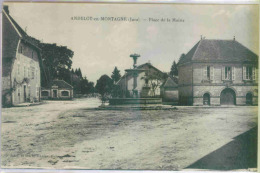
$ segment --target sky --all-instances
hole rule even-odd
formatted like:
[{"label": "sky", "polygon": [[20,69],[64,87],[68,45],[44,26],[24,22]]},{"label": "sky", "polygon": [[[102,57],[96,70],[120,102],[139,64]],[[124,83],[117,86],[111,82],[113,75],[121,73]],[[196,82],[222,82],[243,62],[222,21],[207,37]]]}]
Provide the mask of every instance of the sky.
[{"label": "sky", "polygon": [[[175,59],[176,63],[182,53],[186,53],[201,39],[201,35],[207,39],[220,39],[231,40],[235,36],[236,40],[257,54],[259,46],[259,32],[258,5],[209,5],[175,4],[109,4],[101,3],[97,4],[91,3],[6,3],[9,7],[10,14],[17,22],[28,34],[46,43],[55,43],[58,45],[66,46],[74,52],[72,68],[81,68],[83,76],[86,76],[88,80],[95,82],[101,75],[106,74],[111,76],[113,69],[117,66],[123,76],[125,69],[132,68],[133,61],[129,56],[134,53],[141,54],[136,64],[142,64],[148,62],[164,72],[169,72],[172,64]],[[138,19],[140,21],[101,21],[101,17],[122,17]],[[72,20],[74,16],[79,17],[92,17],[92,20]],[[182,20],[180,22],[172,22],[173,18]],[[168,18],[170,22],[160,21]],[[95,18],[99,21],[93,20]]]}]

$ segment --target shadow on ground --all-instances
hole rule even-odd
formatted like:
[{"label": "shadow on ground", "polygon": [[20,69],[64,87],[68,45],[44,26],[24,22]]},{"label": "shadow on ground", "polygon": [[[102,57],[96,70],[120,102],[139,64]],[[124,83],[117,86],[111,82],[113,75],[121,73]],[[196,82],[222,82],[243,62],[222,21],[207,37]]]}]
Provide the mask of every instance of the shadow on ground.
[{"label": "shadow on ground", "polygon": [[257,127],[254,127],[248,131],[234,138],[234,140],[228,143],[222,147],[216,150],[202,158],[186,168],[187,169],[203,169],[224,170],[244,169],[251,168],[257,168]]}]

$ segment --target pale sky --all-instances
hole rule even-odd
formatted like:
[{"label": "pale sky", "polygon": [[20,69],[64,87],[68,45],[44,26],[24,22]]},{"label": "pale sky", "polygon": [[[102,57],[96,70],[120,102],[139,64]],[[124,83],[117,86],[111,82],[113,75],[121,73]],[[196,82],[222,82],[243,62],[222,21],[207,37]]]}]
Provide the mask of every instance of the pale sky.
[{"label": "pale sky", "polygon": [[[149,4],[100,4],[77,3],[6,3],[9,7],[10,14],[24,30],[26,28],[28,34],[46,43],[56,43],[60,45],[66,46],[74,52],[73,63],[72,67],[76,68],[80,67],[84,76],[94,83],[101,75],[106,74],[110,76],[115,66],[124,74],[124,69],[132,67],[133,60],[128,56],[133,53],[137,53],[142,56],[138,59],[138,65],[149,61],[156,67],[165,72],[169,72],[172,64],[173,60],[177,61],[182,53],[187,53],[200,39],[200,35],[204,36],[208,39],[233,39],[234,35],[237,41],[241,43],[257,54],[258,54],[259,32],[258,6],[254,5],[203,5]],[[112,17],[126,17],[139,18],[140,22],[122,22],[71,20],[73,16]],[[150,18],[179,18],[184,20],[184,22],[155,22],[143,21]]]}]

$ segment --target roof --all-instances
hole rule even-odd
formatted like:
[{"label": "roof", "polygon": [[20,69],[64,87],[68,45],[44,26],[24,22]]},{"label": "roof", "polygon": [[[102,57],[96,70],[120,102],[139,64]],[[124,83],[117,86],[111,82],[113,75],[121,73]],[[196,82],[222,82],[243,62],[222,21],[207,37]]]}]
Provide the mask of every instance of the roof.
[{"label": "roof", "polygon": [[4,14],[8,15],[7,16],[11,21],[13,25],[18,32],[21,38],[24,40],[37,48],[39,48],[38,46],[40,42],[40,41],[28,35],[27,34],[14,19],[10,16],[9,11],[8,12],[4,9],[2,10],[6,12]]},{"label": "roof", "polygon": [[[2,68],[2,76],[5,77],[9,76],[12,70],[12,66],[14,61],[16,57],[17,49],[19,42],[19,40],[23,40],[24,42],[28,43],[40,51],[38,48],[39,41],[27,35],[26,33],[16,22],[9,14],[8,7],[7,9],[5,5],[3,10],[2,17],[2,26],[3,24],[2,31]],[[39,56],[39,60],[41,61],[41,59]]]},{"label": "roof", "polygon": [[[149,67],[147,68],[152,68],[156,71],[162,74],[168,75],[167,74],[161,71],[155,67],[150,63],[145,63],[143,64],[142,64],[136,67],[138,69],[143,69]],[[125,78],[126,76],[126,74],[124,74],[116,84],[119,84],[121,80]]]},{"label": "roof", "polygon": [[180,59],[180,61],[178,65],[183,64],[189,62],[257,62],[258,60],[258,55],[257,55],[253,52],[240,43],[235,40],[218,40],[206,39],[202,39],[189,51],[183,59]]},{"label": "roof", "polygon": [[173,77],[169,76],[166,81],[162,84],[162,87],[167,88],[177,88],[178,86],[178,84],[174,81],[178,80],[176,78],[174,79]]},{"label": "roof", "polygon": [[53,86],[58,86],[58,88],[67,89],[73,89],[73,86],[72,86],[63,80],[54,80],[50,82],[48,86],[50,88]]}]

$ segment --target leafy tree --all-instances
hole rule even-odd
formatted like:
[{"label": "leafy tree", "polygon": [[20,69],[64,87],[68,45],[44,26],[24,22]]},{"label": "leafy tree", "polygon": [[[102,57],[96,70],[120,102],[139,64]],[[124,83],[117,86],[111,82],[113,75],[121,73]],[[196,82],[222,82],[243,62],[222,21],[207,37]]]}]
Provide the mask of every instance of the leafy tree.
[{"label": "leafy tree", "polygon": [[178,76],[178,70],[176,62],[174,61],[171,67],[170,75],[173,76]]},{"label": "leafy tree", "polygon": [[121,76],[120,72],[117,67],[115,67],[113,72],[112,73],[111,77],[114,82],[114,83],[118,82],[121,77]]},{"label": "leafy tree", "polygon": [[111,95],[112,90],[113,86],[113,81],[110,77],[106,75],[102,75],[97,81],[96,85],[95,87],[97,91],[100,95],[100,100],[102,101],[102,105],[104,105],[104,104],[108,99]]},{"label": "leafy tree", "polygon": [[165,73],[162,74],[158,72],[152,72],[154,73],[149,73],[145,76],[140,79],[144,79],[148,85],[151,89],[152,95],[154,98],[156,95],[156,89],[160,87],[167,78],[167,74]]},{"label": "leafy tree", "polygon": [[70,78],[70,73],[68,73],[71,68],[72,62],[72,58],[74,54],[74,52],[66,47],[67,46],[57,46],[56,44],[40,43],[39,46],[41,48],[42,52],[42,60],[43,66],[47,80],[47,81],[42,81],[42,85],[46,87],[48,81],[50,81],[54,79],[62,79],[66,81]]}]

